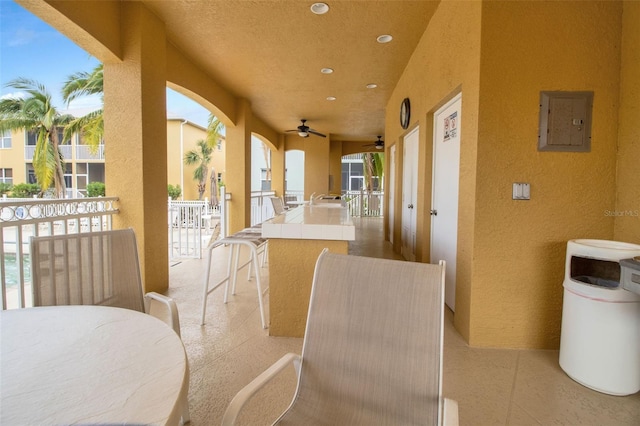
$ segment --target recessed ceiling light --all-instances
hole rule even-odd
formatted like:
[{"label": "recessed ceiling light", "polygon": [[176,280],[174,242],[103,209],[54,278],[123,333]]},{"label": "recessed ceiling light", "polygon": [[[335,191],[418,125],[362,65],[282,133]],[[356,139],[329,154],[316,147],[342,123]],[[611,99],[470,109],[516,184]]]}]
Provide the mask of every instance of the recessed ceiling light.
[{"label": "recessed ceiling light", "polygon": [[336,99],[336,97],[332,96],[330,96],[326,98],[326,100],[331,101],[335,101]]},{"label": "recessed ceiling light", "polygon": [[377,84],[371,83],[372,84],[368,84],[367,83],[366,88],[371,89],[377,88]]},{"label": "recessed ceiling light", "polygon": [[330,74],[334,72],[334,70],[330,68],[322,68],[321,71],[321,73],[326,74]]},{"label": "recessed ceiling light", "polygon": [[394,38],[390,35],[381,35],[377,37],[377,41],[380,43],[387,43],[389,42]]},{"label": "recessed ceiling light", "polygon": [[311,5],[311,11],[315,14],[319,15],[327,13],[329,10],[329,6],[325,3],[319,2]]}]

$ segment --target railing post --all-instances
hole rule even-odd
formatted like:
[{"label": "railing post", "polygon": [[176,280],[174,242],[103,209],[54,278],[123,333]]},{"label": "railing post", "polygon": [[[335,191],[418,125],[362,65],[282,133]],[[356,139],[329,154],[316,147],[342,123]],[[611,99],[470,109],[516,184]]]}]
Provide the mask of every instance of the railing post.
[{"label": "railing post", "polygon": [[227,235],[227,207],[226,190],[226,186],[220,186],[220,224],[221,238],[225,238]]}]

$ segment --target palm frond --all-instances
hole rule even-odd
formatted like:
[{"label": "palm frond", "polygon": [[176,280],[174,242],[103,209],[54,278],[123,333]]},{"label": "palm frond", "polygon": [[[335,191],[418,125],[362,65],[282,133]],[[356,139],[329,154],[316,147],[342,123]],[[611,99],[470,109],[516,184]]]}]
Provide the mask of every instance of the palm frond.
[{"label": "palm frond", "polygon": [[103,64],[99,64],[91,73],[85,72],[78,72],[69,76],[63,86],[62,93],[64,99],[67,104],[80,97],[89,95],[102,94],[104,90],[103,69]]},{"label": "palm frond", "polygon": [[206,142],[208,146],[213,147],[217,145],[218,141],[222,135],[221,133],[225,125],[216,117],[212,114],[210,114],[208,119],[207,134]]}]

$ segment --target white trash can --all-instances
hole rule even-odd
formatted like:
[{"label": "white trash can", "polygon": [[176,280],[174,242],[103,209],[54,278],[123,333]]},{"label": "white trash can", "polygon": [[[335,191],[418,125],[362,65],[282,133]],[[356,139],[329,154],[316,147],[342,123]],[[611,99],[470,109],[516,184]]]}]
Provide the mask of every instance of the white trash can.
[{"label": "white trash can", "polygon": [[620,260],[640,255],[640,245],[604,240],[577,239],[567,242],[561,337],[559,361],[561,367],[572,379],[585,386],[600,392],[615,395],[629,395],[640,391],[640,295],[624,289],[620,283]]}]

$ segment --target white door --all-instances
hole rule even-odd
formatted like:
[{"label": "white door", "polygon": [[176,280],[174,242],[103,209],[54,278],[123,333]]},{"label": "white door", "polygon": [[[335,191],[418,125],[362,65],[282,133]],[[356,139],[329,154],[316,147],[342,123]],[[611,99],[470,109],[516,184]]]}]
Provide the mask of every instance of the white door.
[{"label": "white door", "polygon": [[456,261],[457,251],[458,205],[461,118],[461,94],[459,94],[437,111],[434,116],[433,167],[432,193],[430,263],[436,263],[440,260],[446,260],[445,289],[445,303],[455,312]]},{"label": "white door", "polygon": [[401,251],[402,255],[406,260],[415,261],[416,231],[416,211],[415,207],[417,199],[418,158],[419,129],[417,128],[404,137],[403,152],[403,177],[402,200],[402,226],[401,239],[402,246]]},{"label": "white door", "polygon": [[395,164],[396,146],[395,144],[390,148],[389,161],[389,188],[387,189],[389,209],[388,210],[388,215],[387,213],[390,232],[389,233],[390,242],[393,243],[394,233],[394,219],[395,187]]}]

